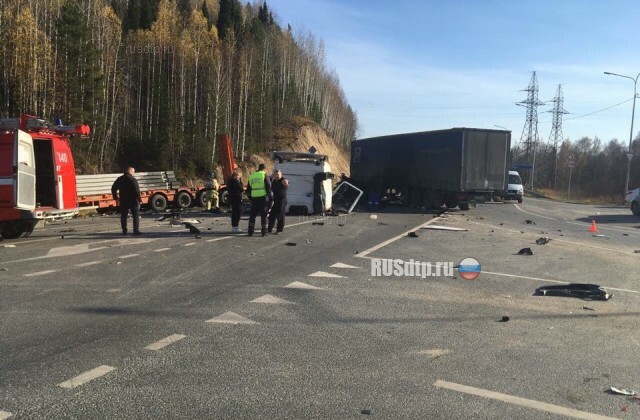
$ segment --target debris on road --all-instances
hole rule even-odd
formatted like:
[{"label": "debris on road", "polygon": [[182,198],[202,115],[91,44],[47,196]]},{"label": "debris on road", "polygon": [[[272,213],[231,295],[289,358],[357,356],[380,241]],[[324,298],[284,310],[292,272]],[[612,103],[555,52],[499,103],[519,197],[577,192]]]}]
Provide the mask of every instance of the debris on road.
[{"label": "debris on road", "polygon": [[312,243],[313,243],[313,241],[309,239],[305,239],[305,242],[309,244]]},{"label": "debris on road", "polygon": [[534,255],[532,249],[530,248],[523,248],[518,251],[517,255],[525,255],[529,256]]},{"label": "debris on road", "polygon": [[370,214],[370,219],[376,220],[378,217],[377,215],[373,214],[371,216]]},{"label": "debris on road", "polygon": [[298,244],[294,242],[288,242],[284,244],[287,246],[295,246]]},{"label": "debris on road", "polygon": [[551,241],[551,239],[547,237],[541,237],[537,239],[536,242],[537,245],[544,245]]},{"label": "debris on road", "polygon": [[606,238],[606,235],[602,234],[594,234],[591,236],[596,237],[601,237]]},{"label": "debris on road", "polygon": [[529,219],[525,220],[525,223],[528,224],[535,225],[536,223],[531,220],[527,220]]},{"label": "debris on road", "polygon": [[322,221],[316,221],[311,223],[313,224],[311,225],[318,225],[322,226],[326,223]]},{"label": "debris on road", "polygon": [[195,239],[200,239],[203,237],[200,235],[196,234],[195,237]]},{"label": "debris on road", "polygon": [[2,268],[1,270],[0,268],[0,272],[6,272],[9,270],[6,268]]},{"label": "debris on road", "polygon": [[582,307],[580,309],[592,311],[595,311],[595,309],[584,306],[580,306]]},{"label": "debris on road", "polygon": [[8,245],[3,245],[4,248],[15,248],[16,246],[17,245],[10,244]]},{"label": "debris on road", "polygon": [[639,254],[640,254],[640,250],[634,250],[634,253]]},{"label": "debris on road", "polygon": [[195,234],[199,234],[201,233],[200,229],[199,229],[189,222],[183,222],[183,225],[187,228],[189,229],[190,233]]},{"label": "debris on road", "polygon": [[421,229],[430,230],[434,230],[453,231],[468,231],[468,229],[464,228],[446,226],[436,225],[427,225],[429,226],[425,226],[421,227]]},{"label": "debris on road", "polygon": [[414,238],[418,238],[419,237],[417,233],[414,231],[408,233],[408,237]]},{"label": "debris on road", "polygon": [[507,322],[511,319],[507,316],[503,316],[501,319],[496,321],[497,322]]},{"label": "debris on road", "polygon": [[592,284],[571,283],[566,285],[551,285],[539,287],[535,292],[536,295],[549,296],[572,297],[588,300],[608,300],[613,297],[613,294],[609,294],[604,288],[598,285]]},{"label": "debris on road", "polygon": [[361,414],[365,415],[369,415],[371,414],[371,410],[366,409],[362,409],[361,412]]},{"label": "debris on road", "polygon": [[634,396],[636,395],[636,391],[631,389],[621,389],[614,387],[610,387],[607,391],[608,393],[620,395],[630,396]]},{"label": "debris on road", "polygon": [[382,222],[378,222],[378,225],[384,225],[384,226],[388,225],[388,223]]}]

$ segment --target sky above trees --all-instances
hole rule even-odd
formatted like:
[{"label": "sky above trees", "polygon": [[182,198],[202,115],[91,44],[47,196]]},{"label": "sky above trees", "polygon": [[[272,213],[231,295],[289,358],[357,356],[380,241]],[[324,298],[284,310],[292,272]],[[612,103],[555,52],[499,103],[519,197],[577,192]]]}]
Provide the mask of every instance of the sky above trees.
[{"label": "sky above trees", "polygon": [[[575,141],[583,137],[597,137],[606,142],[615,138],[628,144],[634,86],[631,80],[604,75],[604,71],[636,76],[640,70],[637,40],[640,3],[632,0],[609,2],[591,0],[485,1],[460,0],[448,2],[428,0],[368,1],[310,0],[272,0],[268,2],[281,24],[306,29],[324,40],[328,65],[336,70],[351,106],[358,114],[361,137],[462,126],[488,128],[500,125],[513,131],[514,140],[519,140],[525,121],[525,109],[514,104],[526,98],[526,90],[533,70],[537,71],[540,101],[550,101],[555,95],[558,84],[562,84],[566,109],[572,113],[564,116],[563,132],[565,137]],[[543,142],[548,140],[551,129],[550,105],[539,108],[539,132]],[[636,121],[634,137],[640,130],[640,123]],[[609,110],[596,112],[620,103]]]}]

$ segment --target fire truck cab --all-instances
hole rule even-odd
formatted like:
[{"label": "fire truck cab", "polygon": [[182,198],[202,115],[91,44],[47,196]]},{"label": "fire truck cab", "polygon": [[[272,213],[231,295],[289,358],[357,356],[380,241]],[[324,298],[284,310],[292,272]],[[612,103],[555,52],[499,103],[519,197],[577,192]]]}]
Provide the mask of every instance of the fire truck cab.
[{"label": "fire truck cab", "polygon": [[0,119],[0,234],[5,238],[16,238],[29,235],[39,220],[76,215],[78,209],[76,191],[76,172],[68,138],[74,134],[89,135],[89,127],[85,125],[72,127],[50,125],[45,121],[29,115],[23,115],[19,118],[10,118]]}]

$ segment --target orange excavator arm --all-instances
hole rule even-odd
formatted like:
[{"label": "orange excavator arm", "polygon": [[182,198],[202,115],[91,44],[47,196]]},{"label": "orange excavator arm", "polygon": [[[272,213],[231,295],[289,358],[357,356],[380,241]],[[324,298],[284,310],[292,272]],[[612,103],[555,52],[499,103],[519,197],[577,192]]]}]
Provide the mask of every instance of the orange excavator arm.
[{"label": "orange excavator arm", "polygon": [[222,170],[224,178],[224,183],[230,177],[232,172],[237,169],[237,164],[236,164],[233,156],[230,136],[228,133],[217,135],[217,140],[218,148],[220,159],[222,166]]}]

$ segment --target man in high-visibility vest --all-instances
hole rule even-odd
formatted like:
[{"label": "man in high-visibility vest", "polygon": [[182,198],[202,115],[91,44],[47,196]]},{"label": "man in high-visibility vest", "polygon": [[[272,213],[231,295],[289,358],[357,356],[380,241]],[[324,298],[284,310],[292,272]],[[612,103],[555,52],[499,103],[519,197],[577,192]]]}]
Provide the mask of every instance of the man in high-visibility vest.
[{"label": "man in high-visibility vest", "polygon": [[252,236],[255,230],[256,215],[260,214],[261,222],[261,231],[263,238],[267,233],[267,217],[269,200],[272,200],[271,184],[269,179],[266,175],[266,168],[265,164],[261,163],[256,171],[249,177],[246,191],[251,200],[251,209],[248,228],[248,235]]}]

